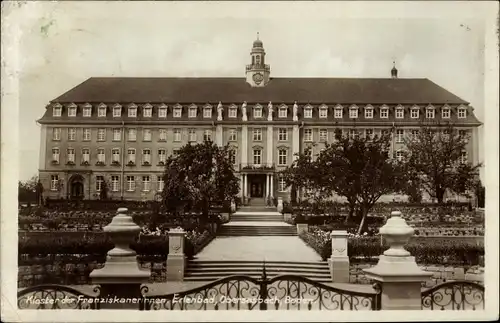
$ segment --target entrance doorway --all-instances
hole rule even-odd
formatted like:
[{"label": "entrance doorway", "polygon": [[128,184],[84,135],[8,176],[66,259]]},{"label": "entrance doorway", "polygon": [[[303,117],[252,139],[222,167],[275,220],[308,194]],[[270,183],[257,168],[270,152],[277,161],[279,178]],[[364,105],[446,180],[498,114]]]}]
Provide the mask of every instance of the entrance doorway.
[{"label": "entrance doorway", "polygon": [[266,177],[267,176],[263,175],[258,174],[260,175],[249,175],[250,195],[251,198],[264,198],[265,192],[265,183]]},{"label": "entrance doorway", "polygon": [[80,175],[74,175],[70,180],[70,198],[74,200],[80,200],[84,198],[84,180],[82,176]]}]

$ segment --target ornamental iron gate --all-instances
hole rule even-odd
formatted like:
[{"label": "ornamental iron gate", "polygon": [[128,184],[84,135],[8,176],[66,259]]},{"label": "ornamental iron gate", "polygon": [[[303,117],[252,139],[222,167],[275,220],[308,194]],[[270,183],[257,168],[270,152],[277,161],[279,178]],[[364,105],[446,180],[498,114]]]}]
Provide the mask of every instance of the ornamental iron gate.
[{"label": "ornamental iron gate", "polygon": [[450,281],[437,285],[422,292],[422,310],[485,310],[484,293],[484,286],[477,283],[466,281]]},{"label": "ornamental iron gate", "polygon": [[172,293],[164,295],[148,295],[148,286],[142,286],[141,291],[144,298],[139,310],[380,310],[380,290],[376,284],[374,292],[363,292],[341,289],[308,279],[302,276],[290,275],[279,275],[268,280],[264,266],[261,278],[257,279],[246,275],[237,275],[229,276],[189,290],[177,293]]}]

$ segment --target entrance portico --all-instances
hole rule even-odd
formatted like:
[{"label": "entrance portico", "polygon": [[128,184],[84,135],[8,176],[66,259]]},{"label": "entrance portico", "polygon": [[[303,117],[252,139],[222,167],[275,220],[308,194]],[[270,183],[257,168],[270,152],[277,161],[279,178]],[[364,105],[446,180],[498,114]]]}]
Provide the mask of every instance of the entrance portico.
[{"label": "entrance portico", "polygon": [[274,171],[271,169],[267,169],[257,170],[253,169],[240,172],[240,193],[242,197],[251,198],[265,198],[269,197],[272,198],[275,196],[274,187]]}]

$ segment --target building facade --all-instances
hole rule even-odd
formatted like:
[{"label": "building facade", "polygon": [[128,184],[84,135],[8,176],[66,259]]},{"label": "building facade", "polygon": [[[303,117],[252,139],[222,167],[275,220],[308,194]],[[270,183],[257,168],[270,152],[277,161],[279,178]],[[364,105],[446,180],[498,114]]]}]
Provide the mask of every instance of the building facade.
[{"label": "building facade", "polygon": [[477,119],[470,104],[427,79],[398,78],[395,66],[391,71],[391,77],[376,79],[346,78],[274,78],[270,76],[270,66],[265,63],[265,53],[262,41],[256,39],[250,52],[251,62],[245,69],[245,78],[91,78],[50,102],[42,118],[38,120],[41,130],[39,176],[45,190],[44,195],[50,198],[74,198],[97,199],[102,186],[105,181],[112,199],[151,199],[163,189],[162,175],[166,158],[184,145],[210,139],[219,145],[229,144],[234,150],[233,161],[236,172],[240,179],[240,195],[255,198],[271,196],[289,198],[289,190],[276,174],[292,163],[294,156],[309,146],[316,155],[326,143],[333,140],[337,128],[350,135],[373,136],[393,129],[392,156],[398,159],[404,147],[403,138],[415,134],[422,122],[451,122],[470,137],[468,149],[463,152],[463,159],[478,163],[478,141],[477,129],[481,124]]}]

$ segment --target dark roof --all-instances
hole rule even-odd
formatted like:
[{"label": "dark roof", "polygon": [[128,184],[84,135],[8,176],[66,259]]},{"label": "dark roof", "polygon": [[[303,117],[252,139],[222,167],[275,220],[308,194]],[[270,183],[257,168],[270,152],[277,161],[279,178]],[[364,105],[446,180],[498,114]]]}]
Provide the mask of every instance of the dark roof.
[{"label": "dark roof", "polygon": [[338,78],[272,78],[266,86],[260,88],[252,87],[242,78],[135,78],[115,77],[103,78],[99,77],[89,79],[52,101],[62,103],[74,102],[79,103],[109,103],[113,102],[126,103],[160,103],[216,103],[220,101],[224,103],[258,102],[265,103],[271,101],[275,104],[297,102],[301,103],[378,104],[445,104],[469,104],[467,102],[427,79],[398,79]]}]

